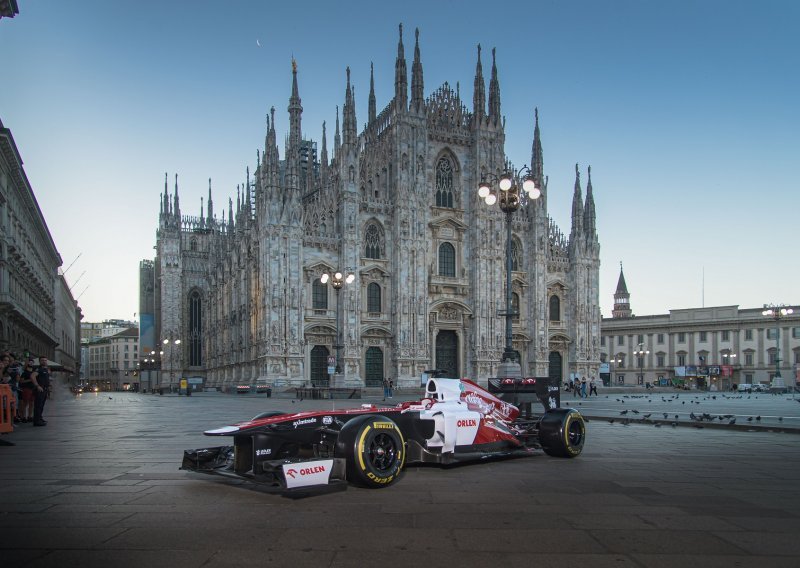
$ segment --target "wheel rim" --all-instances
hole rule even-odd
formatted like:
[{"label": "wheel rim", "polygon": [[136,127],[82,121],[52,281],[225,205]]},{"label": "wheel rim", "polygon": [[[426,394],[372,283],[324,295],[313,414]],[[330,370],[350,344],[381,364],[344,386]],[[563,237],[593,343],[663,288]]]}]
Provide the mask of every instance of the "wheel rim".
[{"label": "wheel rim", "polygon": [[568,426],[567,433],[567,438],[569,445],[574,447],[578,447],[582,444],[584,436],[584,432],[583,423],[579,420],[571,420]]},{"label": "wheel rim", "polygon": [[368,461],[376,471],[387,471],[391,469],[397,460],[397,453],[398,449],[394,439],[389,434],[381,433],[374,437],[369,446],[368,453]]}]

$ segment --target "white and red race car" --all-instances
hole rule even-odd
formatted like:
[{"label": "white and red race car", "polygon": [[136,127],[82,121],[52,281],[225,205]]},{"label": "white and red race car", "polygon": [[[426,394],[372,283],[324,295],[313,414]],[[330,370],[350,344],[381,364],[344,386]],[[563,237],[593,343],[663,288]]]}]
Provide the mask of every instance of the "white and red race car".
[{"label": "white and red race car", "polygon": [[[490,387],[497,395],[466,379],[432,378],[427,381],[425,398],[384,408],[370,403],[354,409],[308,411],[294,413],[266,412],[246,421],[203,432],[209,436],[232,436],[233,445],[184,451],[182,470],[245,478],[281,492],[304,491],[314,488],[338,486],[344,488],[349,483],[371,488],[386,487],[398,481],[406,465],[416,463],[450,464],[499,457],[535,455],[539,449],[552,456],[572,458],[581,454],[586,434],[584,419],[575,409],[557,408],[557,398],[544,396],[536,379],[490,379]],[[508,394],[535,393],[544,404],[545,412],[539,416],[522,417],[518,406],[504,400]]]}]

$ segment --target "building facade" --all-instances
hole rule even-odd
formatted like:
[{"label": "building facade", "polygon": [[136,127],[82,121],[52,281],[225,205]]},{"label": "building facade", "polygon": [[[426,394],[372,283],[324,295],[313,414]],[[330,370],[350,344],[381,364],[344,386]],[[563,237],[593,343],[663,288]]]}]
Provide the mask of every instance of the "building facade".
[{"label": "building facade", "polygon": [[116,333],[107,335],[89,342],[86,346],[88,362],[88,371],[86,379],[88,385],[95,386],[104,391],[139,390],[139,355],[138,351],[139,331],[137,327],[129,327]]},{"label": "building facade", "polygon": [[[198,216],[182,215],[176,174],[172,195],[166,180],[161,200],[156,259],[140,264],[142,298],[152,298],[155,343],[168,346],[161,360],[162,375],[169,383],[188,375],[204,377],[208,386],[227,386],[260,378],[275,383],[328,385],[330,359],[339,350],[345,386],[377,386],[385,376],[404,386],[418,385],[421,372],[433,368],[483,381],[496,374],[505,344],[506,230],[501,208],[486,205],[477,193],[478,184],[511,168],[505,153],[505,125],[500,110],[500,85],[493,51],[487,99],[479,46],[471,111],[447,82],[425,98],[419,36],[417,32],[409,86],[401,26],[395,69],[394,98],[378,113],[371,75],[366,126],[358,133],[353,88],[348,67],[340,131],[338,109],[330,159],[324,122],[320,144],[301,135],[302,109],[297,68],[293,61],[288,131],[281,159],[277,142],[278,120],[272,107],[264,144],[255,166],[218,217],[209,182],[208,197]],[[587,178],[585,200],[578,167],[572,193],[572,228],[565,235],[547,214],[548,199],[569,199],[571,194],[548,189],[537,113],[534,126],[530,170],[543,195],[512,215],[513,345],[525,376],[567,377],[570,372],[597,373],[600,361],[599,252],[591,178]],[[355,278],[337,291],[321,277],[339,271]]]},{"label": "building facade", "polygon": [[634,316],[630,309],[630,298],[622,270],[615,296],[614,317],[602,319],[601,356],[601,374],[608,385],[628,386],[649,384],[715,390],[729,390],[737,384],[771,384],[776,372],[776,358],[786,387],[796,384],[800,362],[800,309],[778,320],[763,314],[764,308],[740,308],[734,305],[670,310],[669,314]]},{"label": "building facade", "polygon": [[22,160],[10,131],[0,121],[0,350],[8,350],[20,356],[26,352],[36,356],[43,355],[53,361],[60,362],[57,358],[78,355],[70,351],[77,342],[77,326],[72,324],[80,320],[79,308],[58,272],[62,260],[57,250],[24,169]]}]

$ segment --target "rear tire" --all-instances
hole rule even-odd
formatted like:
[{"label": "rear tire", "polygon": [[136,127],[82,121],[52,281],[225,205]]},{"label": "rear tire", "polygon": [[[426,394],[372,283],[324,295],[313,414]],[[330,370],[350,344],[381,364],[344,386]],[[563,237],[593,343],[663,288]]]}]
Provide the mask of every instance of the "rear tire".
[{"label": "rear tire", "polygon": [[548,411],[539,422],[538,434],[540,443],[544,452],[550,456],[572,458],[577,457],[582,451],[586,435],[585,421],[577,410],[569,408],[559,408]]},{"label": "rear tire", "polygon": [[352,483],[369,488],[381,488],[389,486],[398,480],[405,462],[405,441],[397,425],[390,419],[381,415],[364,415],[348,421],[340,431],[335,448],[335,456],[346,459],[347,479]]}]

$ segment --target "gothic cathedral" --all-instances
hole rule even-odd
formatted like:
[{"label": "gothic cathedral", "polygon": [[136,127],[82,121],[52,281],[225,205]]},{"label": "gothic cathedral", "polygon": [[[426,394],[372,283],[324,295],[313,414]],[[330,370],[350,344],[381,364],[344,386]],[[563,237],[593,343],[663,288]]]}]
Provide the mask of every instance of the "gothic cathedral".
[{"label": "gothic cathedral", "polygon": [[[268,119],[265,146],[254,168],[220,216],[215,212],[210,181],[205,213],[201,202],[200,216],[181,215],[176,177],[172,195],[166,185],[161,200],[156,259],[143,262],[143,287],[151,290],[153,345],[181,338],[181,343],[162,355],[162,383],[181,377],[203,377],[207,386],[223,387],[265,379],[275,385],[330,385],[329,366],[339,353],[343,387],[377,386],[387,376],[401,386],[418,386],[421,372],[434,368],[481,382],[496,375],[505,346],[506,227],[504,213],[478,197],[478,183],[511,168],[504,151],[504,123],[494,51],[487,100],[479,45],[471,112],[447,82],[425,98],[418,30],[416,36],[409,91],[401,25],[395,69],[394,98],[377,113],[372,75],[366,127],[358,133],[354,95],[348,67],[340,131],[338,107],[330,157],[323,122],[321,144],[301,136],[302,110],[296,63],[292,62],[292,85],[288,108],[288,131],[282,159],[277,144],[275,108]],[[543,194],[513,214],[511,250],[513,345],[525,376],[568,378],[570,374],[597,375],[600,360],[599,251],[590,169],[584,199],[577,165],[569,236],[563,234],[547,214],[548,196],[537,111],[535,118],[530,171]],[[354,279],[335,289],[324,274],[354,274]]]}]

